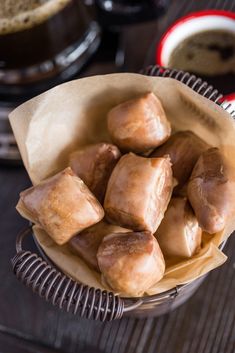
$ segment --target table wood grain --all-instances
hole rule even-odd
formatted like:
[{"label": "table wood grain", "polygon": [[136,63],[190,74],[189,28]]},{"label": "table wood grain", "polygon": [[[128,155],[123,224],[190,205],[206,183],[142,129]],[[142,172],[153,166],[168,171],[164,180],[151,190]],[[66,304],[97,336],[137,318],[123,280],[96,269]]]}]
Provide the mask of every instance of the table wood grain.
[{"label": "table wood grain", "polygon": [[[170,314],[157,318],[136,319],[125,317],[118,321],[110,323],[103,323],[86,320],[57,310],[19,283],[12,273],[10,258],[15,254],[15,238],[18,231],[27,224],[16,212],[14,208],[17,202],[19,192],[30,185],[28,177],[23,167],[12,167],[0,166],[0,298],[0,353],[31,352],[52,353],[56,350],[70,353],[74,352],[140,353],[235,353],[235,236],[231,237],[224,250],[228,257],[226,264],[211,272],[194,296],[185,304]],[[136,72],[146,61],[151,62],[151,57],[146,59],[147,49],[151,42],[158,36],[178,17],[194,10],[217,7],[235,11],[235,1],[229,0],[221,1],[201,0],[195,1],[172,1],[171,6],[166,16],[158,23],[150,23],[145,26],[140,24],[135,35],[132,29],[124,29],[119,45],[123,48],[137,37],[140,44],[142,37],[144,52],[133,44],[125,56],[125,69]],[[103,73],[114,71],[114,63],[96,63],[92,66],[87,68],[86,75],[102,72]]]}]

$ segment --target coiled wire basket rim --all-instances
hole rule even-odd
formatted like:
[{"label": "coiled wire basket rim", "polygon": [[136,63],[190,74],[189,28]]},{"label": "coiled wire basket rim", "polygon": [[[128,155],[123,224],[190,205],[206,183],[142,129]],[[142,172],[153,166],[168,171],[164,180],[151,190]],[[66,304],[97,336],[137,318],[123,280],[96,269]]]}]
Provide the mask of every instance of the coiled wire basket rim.
[{"label": "coiled wire basket rim", "polygon": [[[33,234],[31,226],[18,234],[16,241],[16,254],[11,261],[14,272],[19,280],[35,292],[46,300],[62,309],[69,311],[82,317],[91,318],[95,320],[108,321],[121,318],[123,314],[135,310],[143,304],[154,302],[159,303],[167,299],[173,299],[178,296],[181,290],[193,283],[193,281],[175,287],[169,290],[159,294],[137,298],[122,298],[112,292],[105,291],[87,286],[75,281],[71,278],[60,271],[57,267],[46,255],[38,243],[34,235],[33,237],[41,257],[36,254],[22,249],[22,243],[25,237]],[[158,65],[148,67],[140,72],[143,75],[173,78],[185,84],[196,92],[221,106],[224,110],[228,111],[232,117],[235,117],[235,111],[229,111],[231,104],[222,101],[223,95],[206,82],[192,74],[180,70],[165,68]],[[226,241],[219,246],[222,251]]]}]

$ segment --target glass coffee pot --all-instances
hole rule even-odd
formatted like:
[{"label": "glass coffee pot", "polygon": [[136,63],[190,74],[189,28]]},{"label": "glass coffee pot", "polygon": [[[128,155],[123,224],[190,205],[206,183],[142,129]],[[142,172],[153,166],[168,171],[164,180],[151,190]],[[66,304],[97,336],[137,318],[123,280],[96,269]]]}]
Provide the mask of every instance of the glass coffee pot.
[{"label": "glass coffee pot", "polygon": [[11,94],[26,91],[28,85],[33,85],[36,90],[40,90],[43,81],[47,88],[54,84],[54,80],[60,82],[69,78],[86,62],[88,58],[96,49],[100,40],[100,32],[99,27],[95,21],[91,19],[83,2],[75,0],[0,0],[0,94]]}]

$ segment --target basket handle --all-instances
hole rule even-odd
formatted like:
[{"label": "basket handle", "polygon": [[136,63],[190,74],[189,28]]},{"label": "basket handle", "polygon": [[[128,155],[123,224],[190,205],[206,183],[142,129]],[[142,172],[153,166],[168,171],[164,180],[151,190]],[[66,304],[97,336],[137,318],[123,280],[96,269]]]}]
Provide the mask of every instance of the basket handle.
[{"label": "basket handle", "polygon": [[143,301],[139,299],[135,302],[129,305],[125,305],[123,299],[111,292],[104,290],[97,289],[82,284],[63,274],[52,264],[38,256],[38,254],[23,249],[22,244],[25,238],[33,233],[31,226],[23,230],[17,235],[16,242],[16,254],[11,260],[14,273],[21,282],[31,289],[41,297],[58,307],[74,314],[91,319],[103,321],[109,321],[121,318],[124,312],[132,311],[141,305]]},{"label": "basket handle", "polygon": [[183,83],[201,95],[218,104],[221,105],[221,100],[223,96],[220,92],[211,85],[204,81],[200,78],[188,72],[182,70],[174,69],[169,68],[158,65],[150,65],[138,72],[144,75],[159,77],[172,78]]}]

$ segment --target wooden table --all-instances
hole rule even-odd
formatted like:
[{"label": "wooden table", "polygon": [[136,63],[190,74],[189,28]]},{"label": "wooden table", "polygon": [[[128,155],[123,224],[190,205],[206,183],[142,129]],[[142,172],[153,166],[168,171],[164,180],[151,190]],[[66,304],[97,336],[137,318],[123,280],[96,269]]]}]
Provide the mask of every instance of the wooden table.
[{"label": "wooden table", "polygon": [[[231,237],[225,248],[225,252],[228,256],[228,260],[225,265],[213,271],[196,293],[188,302],[173,312],[159,318],[140,319],[127,318],[111,323],[101,323],[78,318],[59,311],[46,303],[18,282],[11,271],[10,259],[15,252],[15,237],[17,233],[26,223],[16,212],[14,207],[17,201],[19,192],[24,189],[30,184],[26,173],[23,167],[12,167],[0,166],[0,223],[1,227],[0,242],[0,353],[16,353],[39,352],[44,353],[57,351],[64,352],[77,352],[140,353],[235,353],[235,236]],[[120,44],[125,48],[132,42],[124,61],[126,70],[137,71],[144,63],[144,59],[151,63],[151,57],[146,59],[146,50],[152,41],[157,38],[164,29],[178,17],[192,10],[217,7],[235,11],[235,1],[206,1],[198,0],[194,2],[185,0],[172,1],[171,6],[167,14],[158,24],[152,23],[136,26],[136,35],[132,29],[124,30]],[[92,64],[84,75],[114,71],[114,64],[110,62]],[[139,33],[143,36],[143,45],[139,54],[133,42],[137,33],[139,43]]]}]

